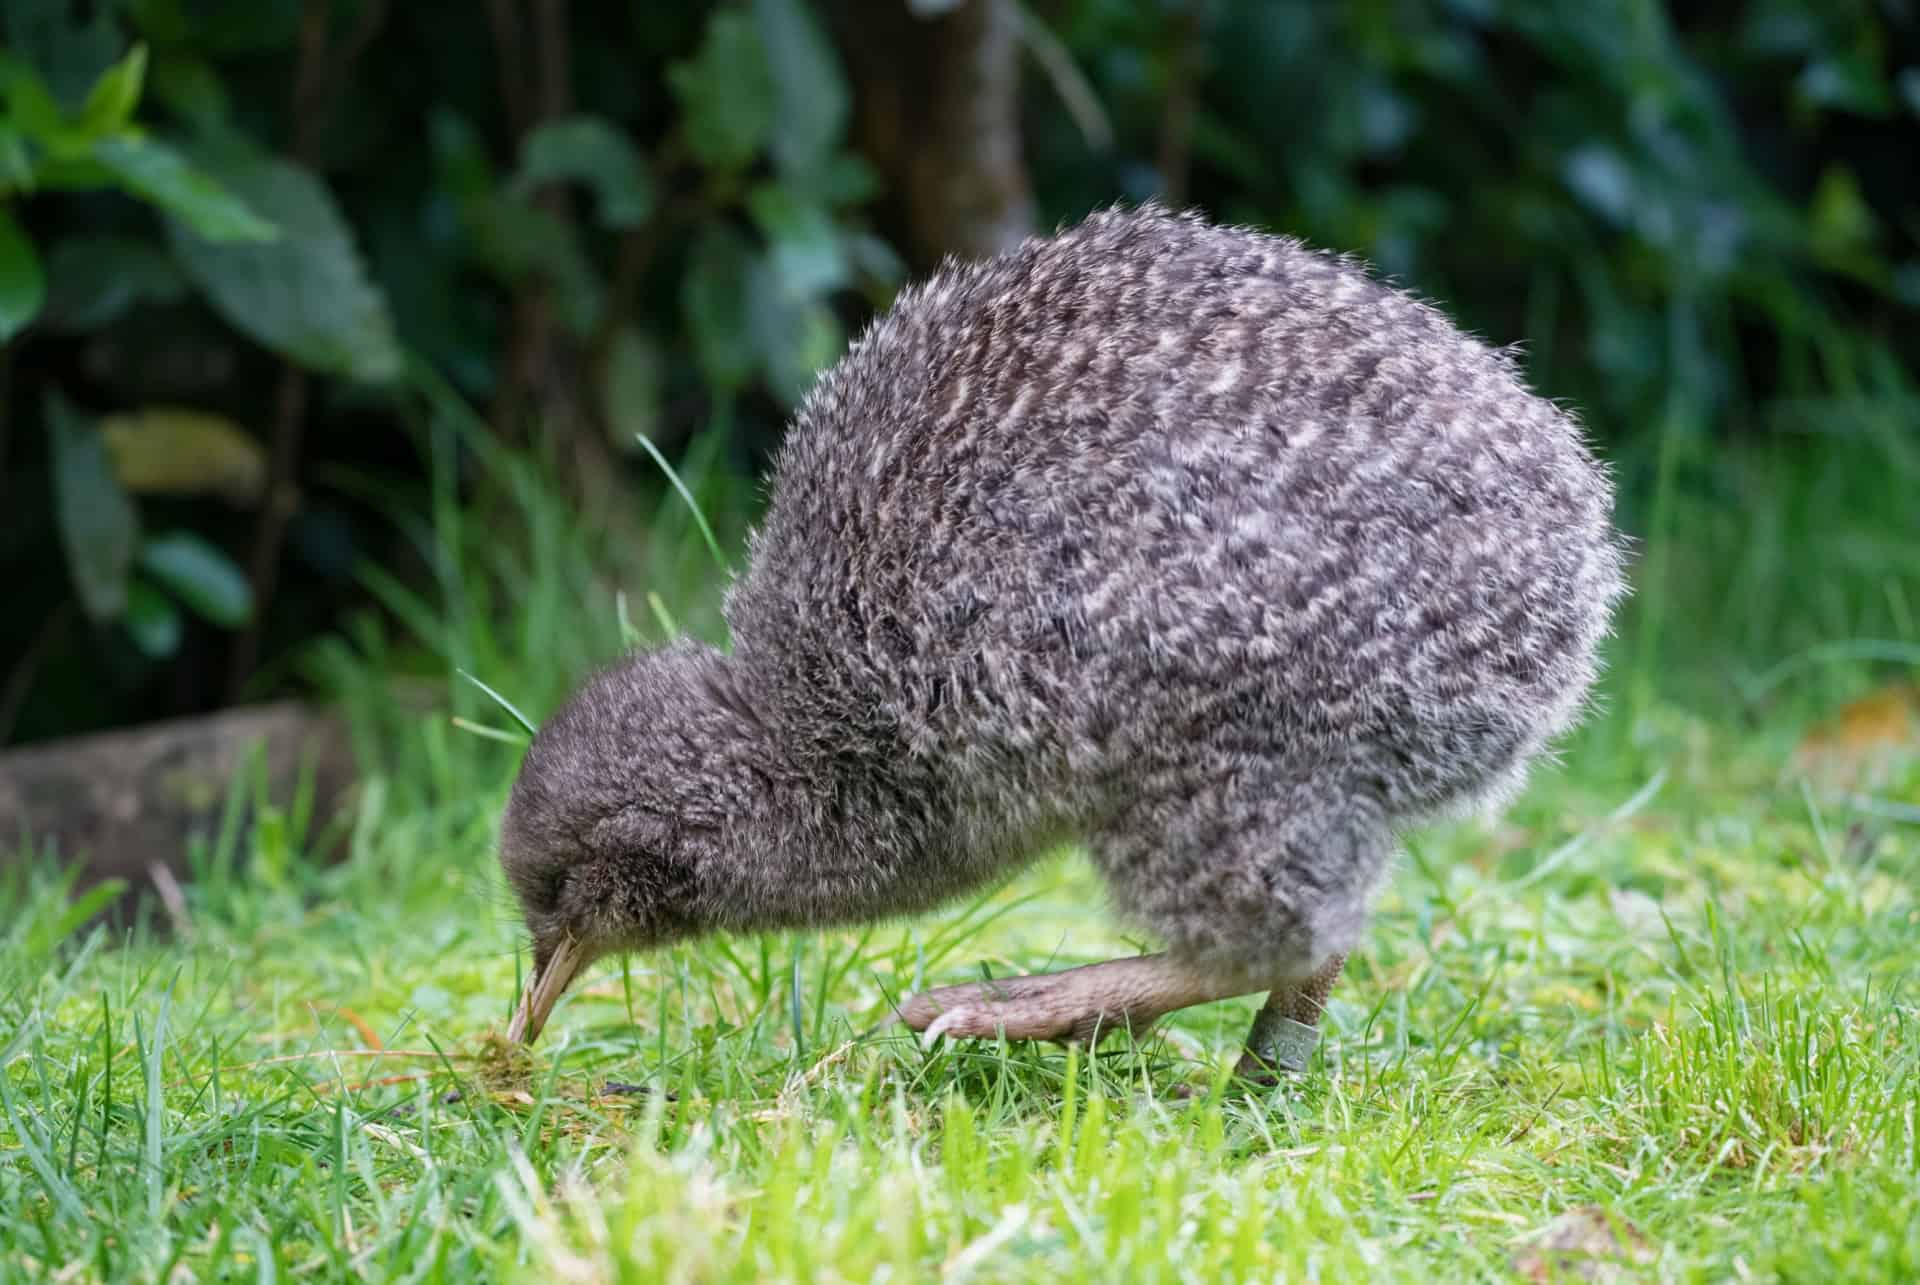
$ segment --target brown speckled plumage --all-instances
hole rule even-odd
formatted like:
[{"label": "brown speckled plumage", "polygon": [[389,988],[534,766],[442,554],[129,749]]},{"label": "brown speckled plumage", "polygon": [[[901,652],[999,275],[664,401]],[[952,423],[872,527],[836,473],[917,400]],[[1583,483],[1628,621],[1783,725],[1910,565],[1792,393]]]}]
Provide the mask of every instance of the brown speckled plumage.
[{"label": "brown speckled plumage", "polygon": [[[1461,333],[1433,308],[1299,242],[1149,209],[1107,212],[994,260],[950,267],[903,296],[817,384],[789,432],[746,572],[727,597],[732,654],[685,643],[629,659],[594,679],[540,731],[504,822],[502,857],[544,962],[568,939],[580,959],[709,931],[849,923],[925,910],[1016,869],[1058,838],[1084,841],[1120,915],[1159,935],[1182,978],[1184,1002],[1299,982],[1354,945],[1398,831],[1436,815],[1501,802],[1582,707],[1623,577],[1608,480],[1567,415],[1527,390],[1510,358]],[[955,996],[907,1018],[925,1027]],[[1097,1002],[1110,1018],[1157,1016]]]}]

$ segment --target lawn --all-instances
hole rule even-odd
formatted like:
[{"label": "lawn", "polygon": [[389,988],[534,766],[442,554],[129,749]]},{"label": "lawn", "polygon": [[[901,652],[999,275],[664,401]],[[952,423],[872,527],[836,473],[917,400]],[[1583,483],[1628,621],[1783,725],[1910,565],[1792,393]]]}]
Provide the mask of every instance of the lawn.
[{"label": "lawn", "polygon": [[[258,809],[198,845],[183,902],[126,926],[91,925],[48,852],[0,887],[0,1276],[28,1279],[196,1279],[875,1280],[1920,1279],[1920,769],[1910,757],[1841,787],[1791,770],[1811,719],[1885,678],[1863,656],[1920,654],[1904,605],[1913,574],[1802,586],[1834,613],[1813,636],[1842,642],[1876,630],[1892,649],[1785,649],[1778,631],[1736,664],[1713,643],[1759,610],[1748,595],[1720,615],[1673,600],[1655,644],[1637,606],[1616,648],[1605,707],[1503,820],[1417,834],[1335,996],[1311,1072],[1272,1091],[1223,1083],[1255,1001],[1208,1006],[1091,1057],[1051,1047],[936,1046],[883,1029],[889,999],[920,985],[1070,965],[1139,949],[1098,914],[1098,884],[1073,852],[949,913],[854,933],[718,940],[601,968],[567,999],[530,1059],[500,1041],[526,960],[490,851],[516,751],[379,698],[378,677],[422,657],[465,719],[505,724],[452,670],[470,668],[537,713],[623,635],[712,626],[713,594],[698,587],[702,542],[664,516],[646,558],[621,561],[535,497],[530,476],[501,463],[518,534],[441,500],[418,526],[437,590],[378,584],[389,610],[311,660],[357,712],[371,776],[328,864],[311,858],[329,836],[295,807]],[[1740,559],[1674,546],[1663,573],[1715,567],[1737,584],[1798,539],[1700,525]],[[666,602],[644,600],[646,583],[689,585]]]}]

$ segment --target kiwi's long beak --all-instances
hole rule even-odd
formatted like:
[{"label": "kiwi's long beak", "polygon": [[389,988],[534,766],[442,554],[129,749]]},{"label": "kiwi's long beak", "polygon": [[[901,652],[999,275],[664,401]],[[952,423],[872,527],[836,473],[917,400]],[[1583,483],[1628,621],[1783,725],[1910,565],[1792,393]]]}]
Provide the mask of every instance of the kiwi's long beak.
[{"label": "kiwi's long beak", "polygon": [[586,962],[586,953],[578,942],[564,939],[548,960],[544,969],[533,978],[511,1020],[507,1034],[509,1042],[531,1044],[538,1038],[559,998]]}]

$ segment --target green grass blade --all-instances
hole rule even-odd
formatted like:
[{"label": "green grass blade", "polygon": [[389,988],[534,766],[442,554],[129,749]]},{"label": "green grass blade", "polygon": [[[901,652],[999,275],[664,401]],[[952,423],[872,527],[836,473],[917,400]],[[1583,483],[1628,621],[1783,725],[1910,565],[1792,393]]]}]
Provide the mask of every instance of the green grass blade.
[{"label": "green grass blade", "polygon": [[537,735],[537,727],[518,708],[492,687],[468,671],[462,669],[455,671],[495,702],[497,706],[516,722],[530,738]]},{"label": "green grass blade", "polygon": [[517,746],[524,747],[530,743],[529,738],[487,725],[476,723],[460,717],[453,717],[450,721],[454,727],[482,738]]},{"label": "green grass blade", "polygon": [[690,491],[659,449],[644,435],[636,435],[637,441],[662,471],[688,508],[699,531],[717,566],[725,576],[731,577],[732,571],[704,513]]}]

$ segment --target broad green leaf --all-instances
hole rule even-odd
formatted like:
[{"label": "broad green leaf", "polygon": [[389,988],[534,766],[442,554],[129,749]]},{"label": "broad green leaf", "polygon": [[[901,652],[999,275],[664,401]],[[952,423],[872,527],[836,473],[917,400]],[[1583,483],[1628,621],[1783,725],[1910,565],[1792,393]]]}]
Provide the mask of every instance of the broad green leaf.
[{"label": "broad green leaf", "polygon": [[384,295],[366,274],[351,230],[324,184],[308,171],[288,161],[249,150],[229,149],[199,158],[210,174],[277,225],[281,235],[270,243],[214,244],[177,220],[169,220],[169,240],[183,267],[224,319],[257,342],[309,368],[379,384],[398,377],[404,365]]},{"label": "broad green leaf", "polygon": [[774,123],[776,90],[763,45],[750,19],[725,9],[716,11],[709,22],[703,44],[694,58],[670,67],[667,80],[684,111],[687,141],[695,156],[706,165],[724,171],[738,171],[750,165],[767,141]]},{"label": "broad green leaf", "polygon": [[769,242],[772,265],[778,279],[791,298],[802,299],[839,289],[849,280],[849,265],[840,234],[826,208],[801,200],[780,184],[759,184],[748,196],[749,211]]},{"label": "broad green leaf", "polygon": [[252,614],[253,602],[250,585],[235,563],[220,549],[189,531],[175,531],[147,540],[140,552],[140,567],[204,619],[229,629],[244,625]]},{"label": "broad green leaf", "polygon": [[721,390],[736,390],[746,382],[754,370],[754,343],[750,326],[752,253],[744,237],[721,223],[708,224],[694,245],[682,286],[682,307],[701,371],[709,384]]},{"label": "broad green leaf", "polygon": [[20,131],[0,120],[0,199],[15,191],[30,191],[36,184],[33,158]]},{"label": "broad green leaf", "polygon": [[536,128],[523,143],[520,164],[510,189],[523,200],[544,184],[555,182],[579,182],[594,190],[601,222],[611,227],[628,227],[642,222],[652,209],[651,179],[643,156],[624,133],[602,118],[582,115],[549,121]]},{"label": "broad green leaf", "polygon": [[882,185],[880,176],[871,163],[857,153],[843,151],[835,153],[803,176],[796,176],[787,183],[790,188],[832,208],[843,208],[861,204],[871,199],[880,192]]},{"label": "broad green leaf", "polygon": [[603,301],[603,286],[581,242],[576,225],[511,196],[495,196],[473,202],[468,215],[472,236],[483,261],[509,283],[529,274],[537,274],[549,283],[562,321],[574,334],[587,335],[597,326]]},{"label": "broad green leaf", "polygon": [[48,329],[68,333],[90,332],[109,323],[143,300],[166,302],[179,298],[187,290],[187,282],[175,261],[156,243],[135,237],[109,236],[72,238],[56,243],[47,254],[48,298],[42,324]]},{"label": "broad green leaf", "polygon": [[434,160],[434,178],[436,186],[460,202],[473,202],[491,197],[496,183],[484,139],[468,120],[444,105],[437,105],[431,113],[428,128],[429,147]]},{"label": "broad green leaf", "polygon": [[1848,55],[1818,59],[1808,64],[1800,76],[1797,87],[1802,96],[1817,105],[1871,117],[1883,117],[1893,110],[1893,97],[1888,84],[1871,61],[1861,56]]},{"label": "broad green leaf", "polygon": [[753,10],[774,87],[777,108],[772,122],[770,144],[773,157],[783,173],[800,176],[814,172],[836,151],[845,134],[852,99],[839,60],[807,0],[754,0]]},{"label": "broad green leaf", "polygon": [[40,312],[46,296],[46,282],[39,258],[32,243],[7,209],[0,205],[0,344],[4,344],[31,322]]},{"label": "broad green leaf", "polygon": [[268,464],[262,444],[227,418],[206,412],[163,406],[107,418],[100,424],[118,479],[129,492],[178,496],[216,494],[238,504],[257,502],[264,489]]},{"label": "broad green leaf", "polygon": [[1562,167],[1564,180],[1577,197],[1605,218],[1617,223],[1625,223],[1632,217],[1636,196],[1636,180],[1624,158],[1613,148],[1601,142],[1581,147],[1567,156]]},{"label": "broad green leaf", "polygon": [[68,118],[76,114],[98,78],[122,56],[127,42],[116,3],[77,3],[73,0],[0,0],[0,44],[33,68]]},{"label": "broad green leaf", "polygon": [[126,184],[112,171],[88,155],[42,155],[34,173],[34,187],[47,190],[85,192],[127,188]]},{"label": "broad green leaf", "polygon": [[820,370],[833,361],[844,347],[844,334],[831,309],[820,298],[795,295],[786,288],[771,254],[753,263],[747,294],[751,306],[750,333],[764,365],[768,387],[789,407],[798,405]]},{"label": "broad green leaf", "polygon": [[126,611],[123,622],[138,649],[150,659],[160,660],[170,657],[177,651],[183,634],[183,621],[176,606],[158,590],[143,580],[135,578],[129,586]]},{"label": "broad green leaf", "polygon": [[56,391],[48,392],[43,406],[50,439],[50,456],[56,515],[68,567],[82,608],[95,622],[118,619],[126,609],[128,577],[138,539],[138,517],[131,501],[116,479],[101,434]]},{"label": "broad green leaf", "polygon": [[186,221],[200,237],[219,242],[263,242],[275,239],[277,229],[240,198],[204,173],[192,166],[173,148],[149,139],[117,136],[99,140],[92,148],[92,158],[134,193],[150,201],[175,218]]},{"label": "broad green leaf", "polygon": [[0,48],[0,104],[4,105],[13,125],[28,139],[44,148],[55,149],[72,145],[77,136],[68,122],[57,100],[36,68],[23,58]]},{"label": "broad green leaf", "polygon": [[1829,259],[1836,259],[1871,242],[1877,232],[1877,220],[1852,171],[1842,164],[1828,166],[1819,179],[1811,199],[1809,213],[1809,237],[1816,254]]},{"label": "broad green leaf", "polygon": [[89,93],[81,113],[80,126],[83,131],[95,137],[124,129],[138,103],[143,88],[147,64],[147,52],[145,44],[136,44],[125,57],[104,72]]}]

